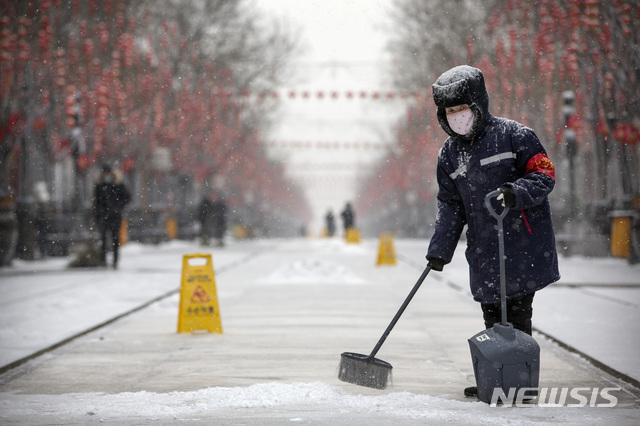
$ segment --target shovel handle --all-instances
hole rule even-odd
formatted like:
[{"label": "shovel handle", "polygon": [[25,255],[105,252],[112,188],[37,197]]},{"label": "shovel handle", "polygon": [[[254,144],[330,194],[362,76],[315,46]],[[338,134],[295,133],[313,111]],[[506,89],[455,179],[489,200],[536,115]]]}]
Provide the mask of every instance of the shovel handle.
[{"label": "shovel handle", "polygon": [[500,222],[507,214],[509,209],[508,207],[504,207],[500,214],[498,213],[491,203],[491,198],[496,198],[503,193],[499,188],[495,190],[490,192],[485,196],[485,205],[493,217]]},{"label": "shovel handle", "polygon": [[431,266],[427,266],[409,294],[400,308],[383,334],[379,340],[377,344],[368,357],[369,360],[373,359],[390,333],[408,305],[412,299],[431,270]]},{"label": "shovel handle", "polygon": [[488,193],[485,197],[485,205],[493,217],[497,220],[497,224],[496,228],[498,232],[499,254],[499,264],[500,270],[499,274],[500,284],[501,308],[501,321],[503,325],[507,325],[506,293],[505,253],[504,233],[503,220],[509,211],[509,207],[504,207],[501,213],[497,213],[492,204],[491,199],[496,197],[503,193],[498,189]]}]

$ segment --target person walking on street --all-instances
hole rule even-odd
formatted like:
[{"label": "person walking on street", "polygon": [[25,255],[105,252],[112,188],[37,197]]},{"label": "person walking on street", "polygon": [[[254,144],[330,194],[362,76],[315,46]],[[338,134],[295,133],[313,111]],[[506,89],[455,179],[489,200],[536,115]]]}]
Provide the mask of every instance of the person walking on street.
[{"label": "person walking on street", "polygon": [[216,193],[211,205],[211,220],[213,228],[213,236],[217,241],[218,247],[224,247],[224,238],[227,228],[227,204],[222,194]]},{"label": "person walking on street", "polygon": [[[554,233],[548,196],[555,186],[555,169],[544,148],[533,130],[515,121],[492,116],[489,112],[489,98],[481,70],[465,65],[453,68],[442,74],[432,86],[439,124],[449,137],[440,151],[437,162],[438,211],[426,258],[433,271],[440,271],[451,261],[465,224],[467,245],[465,254],[469,267],[471,294],[481,305],[485,327],[490,328],[501,319],[499,272],[498,240],[494,231],[495,221],[484,205],[484,197],[490,192],[498,189],[503,193],[498,197],[509,210],[504,220],[506,260],[507,320],[517,329],[531,335],[534,293],[560,279]],[[465,388],[466,396],[477,396],[477,387]]]},{"label": "person walking on street", "polygon": [[124,208],[130,200],[130,194],[122,181],[122,176],[118,171],[114,170],[108,165],[104,165],[95,188],[95,217],[97,226],[100,233],[101,245],[100,260],[102,265],[106,265],[106,255],[109,247],[108,240],[111,242],[110,248],[113,254],[113,267],[117,269],[118,261],[118,249],[120,244],[119,237],[122,221]]},{"label": "person walking on street", "polygon": [[198,207],[198,218],[201,225],[200,231],[201,235],[201,244],[204,246],[208,246],[209,242],[212,224],[212,203],[208,196],[204,195]]},{"label": "person walking on street", "polygon": [[226,202],[223,196],[216,192],[212,192],[209,196],[203,196],[198,208],[199,210],[199,220],[201,224],[201,241],[203,246],[208,246],[211,235],[217,240],[217,245],[220,247],[224,246],[224,237],[227,227],[227,207]]},{"label": "person walking on street", "polygon": [[348,230],[348,229],[353,228],[355,225],[355,215],[351,205],[348,201],[343,211],[341,212],[341,216],[343,220],[344,230],[346,234]]},{"label": "person walking on street", "polygon": [[333,237],[335,233],[335,218],[333,213],[331,209],[329,209],[325,217],[327,234],[328,237]]}]

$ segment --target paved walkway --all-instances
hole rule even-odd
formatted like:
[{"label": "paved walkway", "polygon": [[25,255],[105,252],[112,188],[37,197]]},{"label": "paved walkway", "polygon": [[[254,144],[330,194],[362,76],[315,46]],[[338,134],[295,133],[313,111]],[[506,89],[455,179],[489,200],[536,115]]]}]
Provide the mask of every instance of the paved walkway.
[{"label": "paved walkway", "polygon": [[[220,274],[216,279],[224,334],[176,334],[178,296],[173,296],[58,349],[54,352],[0,377],[0,394],[5,408],[14,401],[33,396],[35,405],[45,395],[92,394],[150,393],[195,392],[208,388],[246,387],[261,384],[293,385],[318,382],[344,391],[344,398],[402,394],[407,398],[438,398],[450,404],[468,404],[469,400],[462,395],[462,388],[474,384],[467,339],[480,330],[478,305],[462,292],[429,276],[377,356],[393,364],[393,385],[383,392],[341,382],[337,378],[337,367],[343,351],[369,353],[420,274],[415,267],[403,261],[395,266],[375,267],[375,241],[352,245],[320,240],[296,240],[284,243]],[[617,408],[589,412],[593,419],[612,419],[623,424],[636,424],[640,418],[638,389],[624,384],[542,336],[535,335],[541,347],[541,387],[588,388],[619,387]],[[359,409],[319,405],[316,401],[309,405],[299,403],[274,409],[268,407],[240,408],[231,403],[206,414],[195,401],[194,410],[202,418],[215,419],[221,424],[280,424],[298,419],[318,424],[425,424],[387,411],[377,413]],[[552,421],[560,413],[539,410],[511,414],[504,410],[485,418],[492,421]],[[473,412],[485,413],[485,407],[460,405],[458,417],[441,413],[442,419],[473,418]],[[106,419],[112,422],[152,424],[152,419],[129,416]],[[93,418],[88,413],[101,409],[88,407],[83,418],[71,413],[60,421],[81,423]],[[569,425],[585,420],[582,414],[567,409],[561,416]],[[51,420],[44,411],[29,418],[30,424],[48,424]],[[3,424],[21,423],[18,417],[3,417]],[[169,424],[171,417],[159,416]]]}]

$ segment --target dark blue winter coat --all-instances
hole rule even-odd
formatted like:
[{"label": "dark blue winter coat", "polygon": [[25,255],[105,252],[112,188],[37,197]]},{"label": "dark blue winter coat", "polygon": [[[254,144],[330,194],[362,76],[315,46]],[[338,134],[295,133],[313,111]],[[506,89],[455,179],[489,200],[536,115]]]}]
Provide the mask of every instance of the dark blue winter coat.
[{"label": "dark blue winter coat", "polygon": [[[433,236],[429,245],[427,258],[439,258],[449,264],[465,224],[467,241],[466,256],[470,271],[470,285],[474,299],[482,303],[495,303],[500,301],[500,291],[497,222],[490,214],[484,203],[486,194],[506,184],[512,188],[515,194],[516,203],[503,220],[506,261],[506,281],[508,298],[532,293],[559,279],[558,262],[548,196],[555,184],[555,172],[545,150],[533,130],[511,120],[487,115],[486,125],[472,141],[454,136],[448,138],[439,154],[437,170],[438,192],[438,213]],[[498,201],[495,210],[502,211]]]}]

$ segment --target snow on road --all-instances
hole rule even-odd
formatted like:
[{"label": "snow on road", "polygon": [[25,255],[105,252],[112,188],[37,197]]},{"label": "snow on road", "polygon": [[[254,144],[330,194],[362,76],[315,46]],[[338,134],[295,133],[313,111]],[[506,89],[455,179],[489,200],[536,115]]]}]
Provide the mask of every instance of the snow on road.
[{"label": "snow on road", "polygon": [[[640,424],[640,405],[636,394],[624,407],[613,408],[533,407],[528,409],[492,408],[481,402],[407,392],[355,393],[322,381],[288,383],[276,382],[233,387],[206,387],[193,391],[154,392],[144,391],[111,393],[85,392],[54,394],[30,394],[0,391],[0,421],[5,424],[25,422],[32,424],[71,423],[82,424],[149,424],[194,421],[221,424],[363,424],[491,424],[526,423],[545,424]],[[17,262],[13,267],[0,271],[2,298],[0,302],[0,355],[3,365],[36,350],[43,348],[147,301],[168,294],[174,294],[160,303],[161,310],[173,310],[177,300],[182,254],[200,252],[202,248],[190,242],[175,242],[151,247],[132,244],[124,246],[120,270],[68,270],[63,259],[48,259],[42,262]],[[618,361],[636,375],[638,359],[640,269],[617,259],[561,258],[562,285],[541,292],[536,300],[535,327],[553,330],[561,338],[572,339],[577,346],[600,352],[598,356]],[[393,267],[384,267],[372,275],[377,242],[369,240],[360,245],[348,245],[336,238],[332,241],[305,240],[232,243],[224,249],[207,249],[213,256],[217,276],[227,269],[243,268],[243,259],[254,258],[258,252],[271,252],[272,246],[298,252],[304,250],[306,255],[292,260],[285,255],[275,264],[253,263],[251,273],[260,277],[253,284],[268,287],[274,292],[290,292],[291,286],[315,286],[326,285],[369,286],[374,274],[383,279],[393,273]],[[397,252],[417,266],[423,265],[426,242],[417,240],[396,241]],[[466,265],[460,253],[437,279],[465,288]],[[609,341],[595,340],[589,330],[595,323],[608,324],[618,332]],[[50,359],[46,356],[36,359],[27,370],[4,373],[0,381],[2,388],[24,371],[36,370]],[[342,262],[336,261],[340,256],[364,260]],[[593,284],[586,294],[582,284]]]}]

